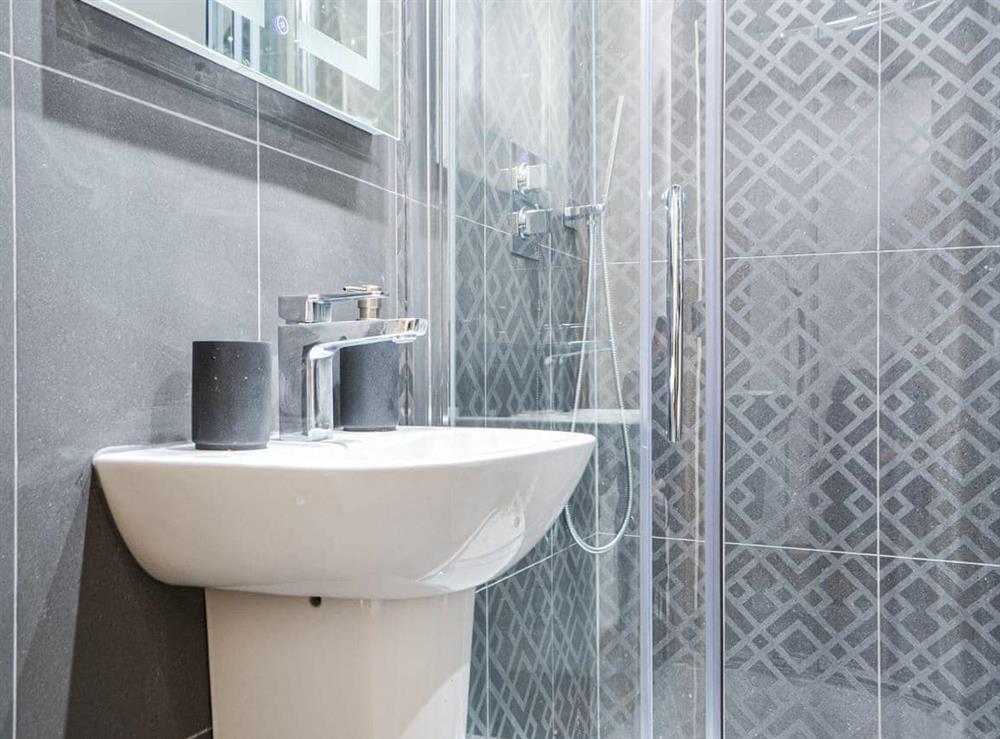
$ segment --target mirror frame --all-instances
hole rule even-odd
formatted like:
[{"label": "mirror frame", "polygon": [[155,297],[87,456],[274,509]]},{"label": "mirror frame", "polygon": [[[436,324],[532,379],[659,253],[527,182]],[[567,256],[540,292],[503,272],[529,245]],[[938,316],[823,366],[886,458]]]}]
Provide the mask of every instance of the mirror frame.
[{"label": "mirror frame", "polygon": [[[397,117],[394,131],[383,130],[336,107],[311,96],[285,83],[263,74],[204,45],[199,44],[183,35],[117,4],[114,0],[78,0],[108,14],[224,67],[237,72],[300,102],[323,112],[373,135],[386,136],[399,141],[401,122]],[[402,112],[402,31],[401,0],[381,0],[381,2],[393,2],[395,7],[397,35],[395,53],[396,63],[398,67],[395,77],[395,88],[392,93],[396,99],[396,110]]]}]

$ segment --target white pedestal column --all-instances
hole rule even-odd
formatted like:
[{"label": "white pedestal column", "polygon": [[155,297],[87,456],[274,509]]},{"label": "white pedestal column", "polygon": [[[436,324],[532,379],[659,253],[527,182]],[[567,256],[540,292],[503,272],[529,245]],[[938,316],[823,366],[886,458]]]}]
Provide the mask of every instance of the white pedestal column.
[{"label": "white pedestal column", "polygon": [[373,601],[325,599],[316,607],[306,598],[262,595],[232,591],[205,590],[214,739],[462,739],[465,735],[474,599],[474,591],[420,599]]}]

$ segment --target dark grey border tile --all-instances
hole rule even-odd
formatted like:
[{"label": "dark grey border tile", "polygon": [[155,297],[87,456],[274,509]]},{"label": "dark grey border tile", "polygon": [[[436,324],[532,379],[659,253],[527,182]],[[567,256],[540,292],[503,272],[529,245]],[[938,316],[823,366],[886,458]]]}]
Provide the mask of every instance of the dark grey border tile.
[{"label": "dark grey border tile", "polygon": [[351,177],[394,191],[396,186],[396,141],[385,135],[373,135],[312,107],[299,102],[266,86],[259,86],[260,126],[260,139],[263,144],[334,169]]},{"label": "dark grey border tile", "polygon": [[229,70],[77,0],[33,0],[14,3],[15,51],[19,56],[249,138],[256,137],[256,83],[239,73]]}]

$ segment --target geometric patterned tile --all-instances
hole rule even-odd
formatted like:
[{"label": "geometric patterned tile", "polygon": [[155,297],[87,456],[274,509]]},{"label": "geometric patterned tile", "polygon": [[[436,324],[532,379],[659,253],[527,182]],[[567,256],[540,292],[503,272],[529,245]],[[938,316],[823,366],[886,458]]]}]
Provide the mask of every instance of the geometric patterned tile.
[{"label": "geometric patterned tile", "polygon": [[454,250],[454,302],[455,306],[454,351],[455,362],[454,375],[456,412],[459,418],[482,419],[485,415],[486,370],[485,293],[484,227],[457,217]]},{"label": "geometric patterned tile", "polygon": [[685,739],[704,736],[704,598],[703,545],[699,543],[655,540],[653,555],[653,705],[654,735],[662,739]]},{"label": "geometric patterned tile", "polygon": [[552,560],[547,560],[489,587],[489,736],[507,739],[536,739],[549,736],[552,726],[553,692],[551,649],[552,645]]},{"label": "geometric patterned tile", "polygon": [[1000,317],[1000,249],[958,249],[881,254],[881,373],[882,553],[1000,564],[1000,336],[995,325]]},{"label": "geometric patterned tile", "polygon": [[488,646],[488,625],[489,589],[484,589],[475,594],[474,624],[471,654],[467,733],[470,737],[487,737],[489,718],[488,696],[489,692],[488,681],[489,677],[488,666],[489,655]]},{"label": "geometric patterned tile", "polygon": [[728,0],[726,14],[725,182],[725,241],[727,256],[851,251],[875,247],[875,211],[878,65],[878,24],[870,20],[879,8],[879,0],[812,0],[805,2],[758,0]]},{"label": "geometric patterned tile", "polygon": [[490,418],[505,418],[523,411],[543,409],[542,354],[542,326],[547,314],[547,278],[544,262],[517,257],[511,252],[509,236],[487,228],[486,237],[486,272],[485,295],[487,351],[486,357],[487,367],[486,412]]},{"label": "geometric patterned tile", "polygon": [[995,244],[1000,240],[1000,144],[997,136],[1000,128],[1000,4],[981,0],[954,0],[938,3],[914,3],[907,0],[883,0],[885,19],[882,35],[882,228],[882,248],[969,246]]},{"label": "geometric patterned tile", "polygon": [[1000,736],[1000,569],[978,566],[883,558],[881,602],[882,642],[882,736],[886,739],[940,739]]},{"label": "geometric patterned tile", "polygon": [[734,260],[727,263],[725,332],[726,534],[729,541],[874,553],[876,540],[875,453],[876,449],[875,324],[876,258],[874,254]]},{"label": "geometric patterned tile", "polygon": [[596,602],[595,598],[596,576],[596,557],[574,546],[553,556],[552,670],[553,680],[553,736],[568,739],[589,739],[597,736],[597,693]]},{"label": "geometric patterned tile", "polygon": [[600,671],[599,697],[600,705],[600,738],[605,739],[632,739],[639,735],[640,686],[639,681],[640,652],[639,629],[639,547],[637,537],[626,536],[609,552],[596,558],[599,571],[598,610],[598,628]]},{"label": "geometric patterned tile", "polygon": [[812,739],[870,739],[876,735],[877,594],[875,557],[848,554],[833,554],[772,548],[727,546],[725,581],[725,736],[766,738],[805,737]]}]

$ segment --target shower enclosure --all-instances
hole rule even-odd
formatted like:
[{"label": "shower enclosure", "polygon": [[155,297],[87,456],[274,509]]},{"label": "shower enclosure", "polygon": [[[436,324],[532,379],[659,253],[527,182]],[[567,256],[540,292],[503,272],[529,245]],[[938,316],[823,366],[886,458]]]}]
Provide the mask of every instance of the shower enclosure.
[{"label": "shower enclosure", "polygon": [[591,466],[559,521],[532,553],[477,593],[467,734],[491,739],[717,737],[1000,737],[1000,329],[1000,5],[979,0],[442,0],[439,34],[448,257],[430,285],[451,328],[438,338],[432,362],[447,386],[439,414],[446,423],[581,430],[599,439]]}]

